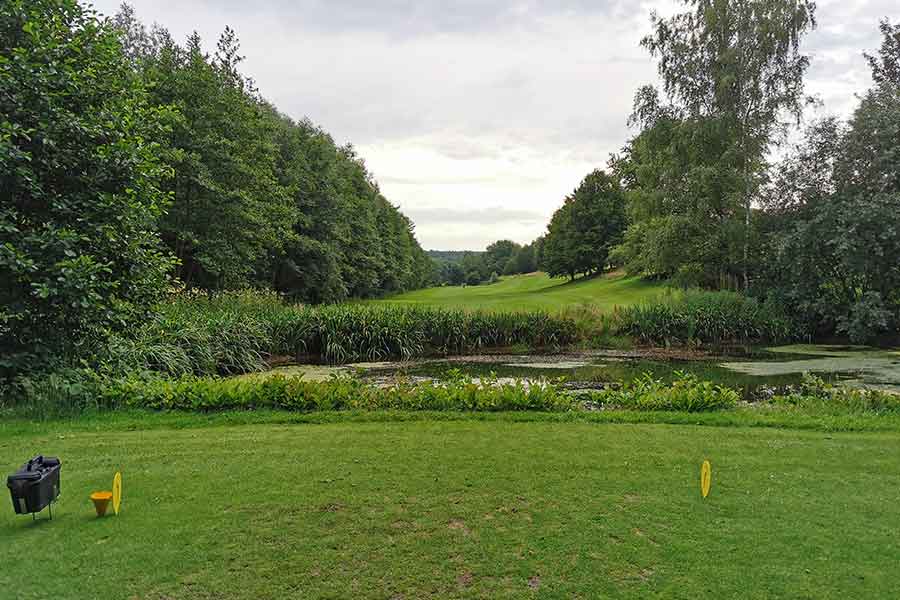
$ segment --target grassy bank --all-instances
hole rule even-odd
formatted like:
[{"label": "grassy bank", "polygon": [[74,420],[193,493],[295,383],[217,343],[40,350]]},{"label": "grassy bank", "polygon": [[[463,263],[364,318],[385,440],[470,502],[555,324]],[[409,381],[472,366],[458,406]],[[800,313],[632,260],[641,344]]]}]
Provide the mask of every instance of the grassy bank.
[{"label": "grassy bank", "polygon": [[[899,485],[898,434],[848,434],[649,425],[599,425],[588,423],[518,422],[500,417],[489,423],[466,420],[144,429],[106,428],[101,431],[53,425],[31,433],[0,428],[6,472],[37,451],[63,457],[63,495],[51,521],[37,522],[0,511],[0,585],[16,597],[95,598],[103,597],[180,598],[468,597],[472,598],[573,597],[668,598],[708,597],[893,597],[893,565],[900,557],[894,534],[900,522],[891,502]],[[114,470],[125,474],[123,513],[118,517],[95,520],[87,496],[94,489],[108,489]],[[698,494],[699,464],[706,458],[713,463],[713,490],[706,502]],[[65,560],[33,560],[42,557],[69,557]]]},{"label": "grassy bank", "polygon": [[652,300],[666,288],[663,284],[634,277],[610,275],[571,282],[564,278],[551,278],[544,273],[502,277],[499,282],[488,285],[460,287],[450,286],[424,289],[367,302],[373,304],[432,306],[451,308],[482,309],[509,311],[547,310],[555,311],[566,306],[585,304],[593,306],[604,312],[610,312],[616,307],[622,307]]}]

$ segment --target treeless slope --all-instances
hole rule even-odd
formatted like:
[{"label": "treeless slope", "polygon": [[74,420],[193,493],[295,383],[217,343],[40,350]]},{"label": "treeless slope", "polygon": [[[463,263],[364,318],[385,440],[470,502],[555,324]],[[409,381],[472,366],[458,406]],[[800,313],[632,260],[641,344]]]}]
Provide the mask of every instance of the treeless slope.
[{"label": "treeless slope", "polygon": [[666,289],[663,284],[642,279],[615,274],[570,282],[563,278],[551,278],[543,272],[530,274],[505,277],[495,284],[468,287],[450,286],[423,289],[374,301],[383,303],[432,305],[459,308],[513,310],[557,309],[568,305],[589,304],[597,306],[604,310],[611,310],[616,306],[630,305],[651,299]]}]

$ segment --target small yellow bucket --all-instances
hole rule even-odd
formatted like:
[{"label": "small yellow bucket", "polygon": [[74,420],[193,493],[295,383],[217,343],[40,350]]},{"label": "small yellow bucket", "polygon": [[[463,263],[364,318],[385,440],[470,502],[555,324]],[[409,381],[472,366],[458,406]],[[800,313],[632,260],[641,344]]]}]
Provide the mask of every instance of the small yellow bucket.
[{"label": "small yellow bucket", "polygon": [[113,492],[105,491],[91,493],[90,498],[94,505],[98,517],[103,517],[106,513],[108,507],[113,497]]}]

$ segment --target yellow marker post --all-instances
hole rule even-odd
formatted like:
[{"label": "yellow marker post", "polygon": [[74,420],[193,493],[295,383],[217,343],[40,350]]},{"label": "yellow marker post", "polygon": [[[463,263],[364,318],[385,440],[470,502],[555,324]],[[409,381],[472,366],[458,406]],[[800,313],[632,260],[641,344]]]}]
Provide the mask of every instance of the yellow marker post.
[{"label": "yellow marker post", "polygon": [[117,516],[120,511],[122,496],[122,477],[120,472],[116,472],[113,483],[112,499],[114,512]]},{"label": "yellow marker post", "polygon": [[702,465],[701,470],[701,493],[703,498],[706,498],[709,494],[711,483],[711,466],[709,462],[705,460]]}]

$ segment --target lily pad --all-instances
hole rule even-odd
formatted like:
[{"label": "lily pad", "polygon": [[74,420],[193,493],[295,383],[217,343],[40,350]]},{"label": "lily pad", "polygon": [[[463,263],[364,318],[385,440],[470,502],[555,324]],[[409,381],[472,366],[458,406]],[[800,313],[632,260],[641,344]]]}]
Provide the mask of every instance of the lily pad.
[{"label": "lily pad", "polygon": [[819,374],[831,373],[849,375],[854,377],[842,377],[842,384],[854,387],[874,387],[890,391],[900,391],[900,351],[895,349],[887,350],[858,346],[808,345],[793,345],[769,349],[773,352],[795,355],[806,355],[812,358],[778,361],[724,362],[721,366],[736,372],[758,377],[768,377],[809,372]]}]

